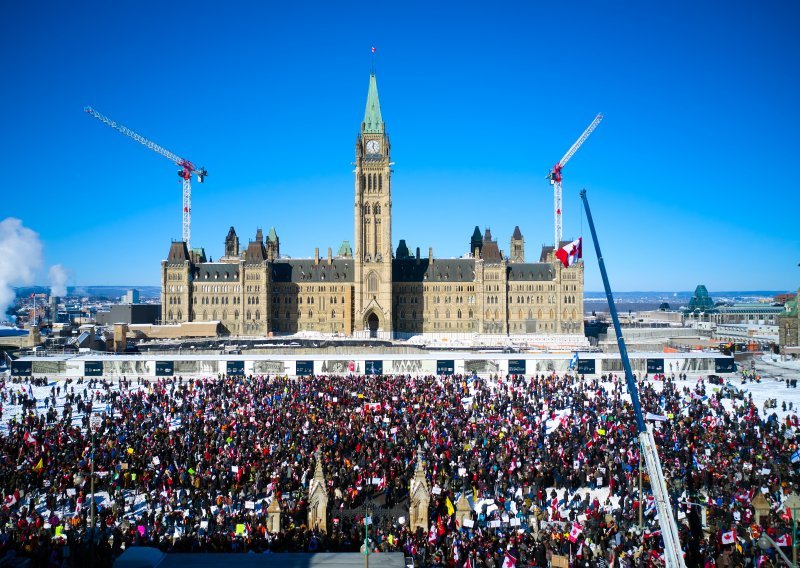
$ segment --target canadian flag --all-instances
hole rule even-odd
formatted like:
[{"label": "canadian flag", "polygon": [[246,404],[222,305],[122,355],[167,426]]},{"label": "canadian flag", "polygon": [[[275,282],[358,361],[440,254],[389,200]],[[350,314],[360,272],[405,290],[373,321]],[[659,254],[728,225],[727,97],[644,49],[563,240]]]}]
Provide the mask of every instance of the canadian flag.
[{"label": "canadian flag", "polygon": [[785,547],[792,546],[792,540],[791,536],[787,533],[776,539],[775,538],[775,542],[778,546]]},{"label": "canadian flag", "polygon": [[435,544],[437,540],[437,528],[436,524],[432,524],[430,528],[430,529],[428,537],[428,542],[431,544]]},{"label": "canadian flag", "polygon": [[721,537],[721,541],[723,545],[729,544],[733,544],[735,541],[735,531],[728,531],[730,532],[723,533]]},{"label": "canadian flag", "polygon": [[558,249],[555,253],[555,255],[562,263],[566,267],[572,266],[578,260],[582,258],[582,236],[580,238]]},{"label": "canadian flag", "polygon": [[501,568],[514,568],[517,562],[517,558],[508,550],[505,553],[505,557]]},{"label": "canadian flag", "polygon": [[577,523],[573,523],[572,527],[569,534],[569,540],[573,543],[577,542],[577,540],[583,531],[582,526]]}]

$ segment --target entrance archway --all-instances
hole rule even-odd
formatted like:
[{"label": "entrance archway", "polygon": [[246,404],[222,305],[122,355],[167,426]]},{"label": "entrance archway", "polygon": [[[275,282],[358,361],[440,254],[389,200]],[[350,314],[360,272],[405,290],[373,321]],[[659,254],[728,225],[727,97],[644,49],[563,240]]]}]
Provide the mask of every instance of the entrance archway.
[{"label": "entrance archway", "polygon": [[367,318],[367,328],[369,332],[369,338],[377,338],[377,334],[379,325],[379,318],[373,311]]}]

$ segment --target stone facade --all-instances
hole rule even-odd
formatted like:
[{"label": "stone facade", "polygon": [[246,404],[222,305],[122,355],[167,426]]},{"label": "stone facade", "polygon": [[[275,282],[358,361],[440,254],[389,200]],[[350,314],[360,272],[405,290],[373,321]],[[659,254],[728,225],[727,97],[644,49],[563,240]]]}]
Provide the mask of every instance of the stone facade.
[{"label": "stone facade", "polygon": [[202,321],[219,321],[225,333],[252,336],[310,331],[380,337],[429,333],[525,334],[583,333],[583,261],[566,269],[554,256],[553,247],[543,247],[538,263],[525,262],[524,237],[517,226],[510,240],[510,256],[505,256],[487,228],[483,235],[477,226],[462,258],[436,259],[431,248],[426,256],[410,253],[404,239],[394,252],[392,248],[392,167],[389,138],[382,119],[375,76],[371,74],[365,114],[355,146],[354,247],[344,242],[334,258],[331,248],[322,260],[317,249],[313,259],[281,259],[278,234],[272,228],[265,240],[260,229],[242,252],[233,226],[224,240],[225,255],[215,262],[208,262],[202,249],[189,250],[183,242],[173,242],[162,266],[161,321],[165,324]]}]

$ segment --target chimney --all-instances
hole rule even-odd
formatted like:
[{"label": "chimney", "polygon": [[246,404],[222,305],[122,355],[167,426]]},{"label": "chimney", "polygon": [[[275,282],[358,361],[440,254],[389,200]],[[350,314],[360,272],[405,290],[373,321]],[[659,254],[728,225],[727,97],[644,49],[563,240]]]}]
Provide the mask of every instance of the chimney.
[{"label": "chimney", "polygon": [[480,248],[476,246],[474,250],[474,257],[475,259],[479,259],[480,257]]},{"label": "chimney", "polygon": [[429,262],[432,263],[433,261],[433,247],[429,247]]},{"label": "chimney", "polygon": [[328,255],[327,253],[328,259],[328,264],[331,265],[332,263],[332,248],[330,247],[328,247]]},{"label": "chimney", "polygon": [[319,248],[317,247],[315,248],[314,259],[314,264],[317,265],[319,264]]},{"label": "chimney", "polygon": [[420,247],[416,247],[416,254],[415,256],[417,264],[419,263],[420,259]]}]

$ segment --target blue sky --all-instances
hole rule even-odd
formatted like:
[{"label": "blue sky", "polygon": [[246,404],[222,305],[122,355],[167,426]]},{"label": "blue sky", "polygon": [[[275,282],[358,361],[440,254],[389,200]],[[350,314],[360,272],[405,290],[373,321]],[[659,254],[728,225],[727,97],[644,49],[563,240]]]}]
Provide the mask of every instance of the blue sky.
[{"label": "blue sky", "polygon": [[516,2],[316,2],[122,2],[98,3],[5,3],[0,11],[0,122],[1,218],[16,216],[42,236],[46,265],[61,263],[71,269],[71,284],[156,284],[171,239],[180,237],[180,184],[172,164],[81,112],[87,104],[209,170],[207,183],[194,186],[192,242],[217,259],[230,224],[245,244],[259,227],[276,226],[283,253],[299,258],[352,239],[353,147],[366,100],[371,46],[377,46],[378,90],[396,164],[393,182],[393,237],[442,258],[464,254],[474,226],[490,227],[505,253],[515,224],[524,232],[528,260],[538,260],[540,245],[552,242],[552,191],[544,176],[599,111],[606,119],[564,170],[564,236],[585,238],[586,289],[602,289],[586,220],[582,220],[578,191],[586,186],[612,284],[618,290],[688,290],[703,282],[709,290],[796,289],[800,281],[800,241],[797,228],[800,34],[795,33],[800,7],[796,2]]}]

